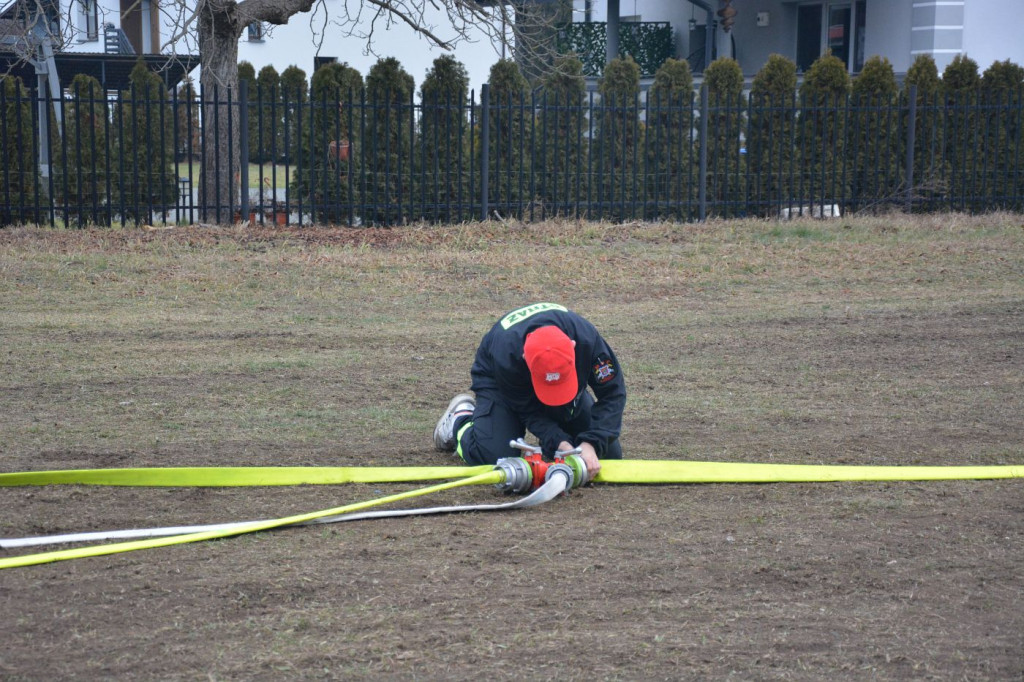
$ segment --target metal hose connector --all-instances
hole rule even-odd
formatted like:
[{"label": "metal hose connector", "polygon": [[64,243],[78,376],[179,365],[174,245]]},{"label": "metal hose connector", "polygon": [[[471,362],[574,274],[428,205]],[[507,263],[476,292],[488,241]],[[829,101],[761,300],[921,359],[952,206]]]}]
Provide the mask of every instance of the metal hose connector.
[{"label": "metal hose connector", "polygon": [[495,465],[495,469],[503,472],[505,478],[502,482],[495,484],[496,488],[505,492],[524,493],[530,490],[533,476],[531,468],[527,462],[521,457],[500,458]]},{"label": "metal hose connector", "polygon": [[562,462],[558,462],[548,467],[545,477],[545,483],[551,480],[553,476],[560,475],[565,477],[565,483],[564,492],[567,492],[574,487],[576,487],[576,476],[572,467]]},{"label": "metal hose connector", "polygon": [[586,465],[582,457],[578,455],[569,455],[564,458],[565,464],[571,468],[573,473],[573,482],[572,487],[577,488],[588,483],[590,479]]}]

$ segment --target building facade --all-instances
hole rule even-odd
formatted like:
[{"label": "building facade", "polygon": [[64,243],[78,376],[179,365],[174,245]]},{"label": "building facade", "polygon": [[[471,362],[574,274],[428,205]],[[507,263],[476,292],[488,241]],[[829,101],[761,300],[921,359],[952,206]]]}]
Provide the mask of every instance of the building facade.
[{"label": "building facade", "polygon": [[851,73],[857,73],[867,58],[876,55],[888,58],[897,73],[905,72],[919,54],[932,55],[940,71],[958,55],[965,55],[977,62],[982,71],[995,61],[1009,60],[1024,65],[1024,40],[1020,39],[1024,18],[1024,2],[999,0],[582,0],[574,0],[573,22],[606,22],[617,4],[620,22],[668,22],[672,24],[677,58],[688,58],[697,73],[704,68],[703,54],[708,18],[713,22],[713,55],[737,58],[745,75],[754,75],[774,52],[794,60],[802,72],[828,49],[846,63]]}]

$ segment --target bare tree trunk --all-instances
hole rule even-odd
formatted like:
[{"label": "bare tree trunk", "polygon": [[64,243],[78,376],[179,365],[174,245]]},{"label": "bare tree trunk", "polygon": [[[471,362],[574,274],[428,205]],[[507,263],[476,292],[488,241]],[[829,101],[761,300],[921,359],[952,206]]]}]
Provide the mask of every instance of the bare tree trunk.
[{"label": "bare tree trunk", "polygon": [[[238,41],[245,27],[255,21],[276,25],[285,25],[293,15],[310,12],[315,0],[198,0],[195,15],[201,66],[202,166],[200,181],[201,216],[204,221],[231,222],[239,204],[240,136],[248,133],[239,129],[238,80],[237,68]],[[507,40],[505,8],[499,4],[501,17],[497,17],[475,0],[367,0],[356,4],[368,8],[365,17],[361,9],[353,14],[343,13],[343,23],[354,25],[360,21],[393,20],[407,24],[434,44],[449,48],[453,45],[439,38],[422,20],[424,8],[429,5],[446,12],[452,26],[460,36],[466,37],[471,27],[481,28],[487,34]],[[519,36],[518,43],[525,44],[529,37]],[[372,27],[366,38],[372,37]]]},{"label": "bare tree trunk", "polygon": [[198,12],[198,33],[200,54],[203,145],[200,184],[201,215],[204,221],[226,223],[233,221],[235,209],[239,204],[238,174],[240,167],[238,138],[239,134],[238,83],[237,67],[238,57],[238,40],[244,27],[240,22],[235,3],[222,0],[201,0]]}]

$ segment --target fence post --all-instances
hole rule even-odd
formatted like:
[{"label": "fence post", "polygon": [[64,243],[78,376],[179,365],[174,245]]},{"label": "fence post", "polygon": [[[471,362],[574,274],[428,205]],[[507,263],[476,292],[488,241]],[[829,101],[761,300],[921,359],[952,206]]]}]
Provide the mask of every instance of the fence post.
[{"label": "fence post", "polygon": [[489,183],[489,84],[485,83],[481,87],[481,196],[481,221],[488,220]]},{"label": "fence post", "polygon": [[905,210],[911,213],[915,178],[914,169],[914,163],[916,140],[916,121],[917,109],[916,105],[917,91],[917,84],[910,84],[909,91],[907,134],[905,160],[905,181],[906,187]]},{"label": "fence post", "polygon": [[[50,146],[49,113],[50,99],[48,95],[48,91],[42,87],[43,76],[39,76],[40,86],[37,91],[38,96],[37,105],[39,125],[39,162],[40,175],[44,181],[48,181],[51,175],[50,158]],[[59,107],[55,106],[55,118],[60,118]]]},{"label": "fence post", "polygon": [[248,220],[249,210],[249,198],[248,189],[249,183],[248,170],[248,158],[249,154],[248,143],[248,84],[246,80],[240,78],[238,90],[239,122],[239,147],[240,165],[239,170],[240,182],[240,219],[243,223]]},{"label": "fence post", "polygon": [[701,85],[701,101],[699,135],[699,175],[698,179],[699,195],[699,222],[705,222],[707,213],[707,181],[708,159],[708,119],[709,115],[708,86],[706,82]]}]

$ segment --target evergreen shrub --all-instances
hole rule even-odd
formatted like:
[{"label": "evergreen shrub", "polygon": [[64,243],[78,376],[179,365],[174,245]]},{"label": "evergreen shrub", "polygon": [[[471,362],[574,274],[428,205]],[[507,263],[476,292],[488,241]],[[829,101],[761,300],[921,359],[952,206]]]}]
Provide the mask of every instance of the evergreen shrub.
[{"label": "evergreen shrub", "polygon": [[797,69],[795,62],[778,54],[772,54],[753,80],[750,97],[750,117],[746,142],[747,160],[751,178],[749,190],[750,200],[761,215],[774,215],[783,207],[791,207],[794,199],[795,155],[795,136]]}]

